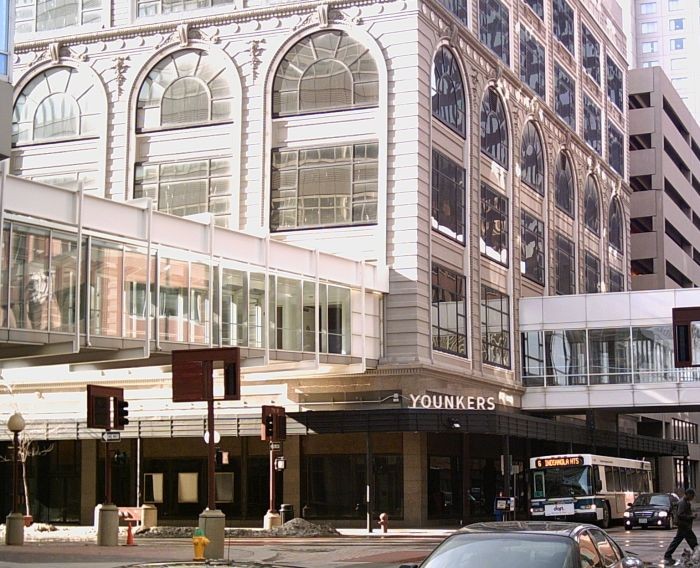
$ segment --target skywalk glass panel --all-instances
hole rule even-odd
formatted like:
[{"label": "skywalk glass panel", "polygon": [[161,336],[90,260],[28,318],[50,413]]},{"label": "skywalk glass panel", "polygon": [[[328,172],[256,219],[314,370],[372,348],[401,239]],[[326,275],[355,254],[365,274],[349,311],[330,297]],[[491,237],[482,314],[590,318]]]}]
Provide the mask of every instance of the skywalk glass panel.
[{"label": "skywalk glass panel", "polygon": [[9,39],[9,21],[10,17],[9,8],[9,0],[0,0],[0,75],[4,76],[8,76]]},{"label": "skywalk glass panel", "polygon": [[479,0],[479,20],[480,36],[481,42],[494,52],[507,66],[510,62],[509,19],[509,12],[505,5],[498,0]]},{"label": "skywalk glass panel", "polygon": [[631,348],[630,327],[620,328],[588,329],[588,356],[589,362],[590,384],[619,384],[632,382],[631,369]]},{"label": "skywalk glass panel", "polygon": [[586,330],[557,330],[557,331],[544,331],[545,357],[546,363],[547,385],[554,386],[578,385],[587,383],[586,333]]}]

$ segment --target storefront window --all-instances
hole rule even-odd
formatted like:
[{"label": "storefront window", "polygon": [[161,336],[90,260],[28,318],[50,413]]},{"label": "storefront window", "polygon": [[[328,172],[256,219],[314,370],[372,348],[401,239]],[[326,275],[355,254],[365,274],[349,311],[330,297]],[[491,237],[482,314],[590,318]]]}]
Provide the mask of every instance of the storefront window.
[{"label": "storefront window", "polygon": [[461,511],[461,493],[458,489],[459,483],[456,478],[459,472],[459,458],[455,456],[440,456],[432,455],[428,457],[429,462],[428,479],[428,518],[455,518],[457,511]]},{"label": "storefront window", "polygon": [[311,455],[305,457],[306,483],[306,495],[302,498],[305,518],[364,518],[366,514],[365,508],[366,476],[365,455]]}]

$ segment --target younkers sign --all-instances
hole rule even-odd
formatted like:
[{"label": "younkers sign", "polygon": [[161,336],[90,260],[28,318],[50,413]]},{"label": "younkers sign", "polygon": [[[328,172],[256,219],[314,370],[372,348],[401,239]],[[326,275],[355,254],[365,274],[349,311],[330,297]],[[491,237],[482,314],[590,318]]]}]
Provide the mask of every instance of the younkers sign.
[{"label": "younkers sign", "polygon": [[496,405],[494,397],[472,396],[443,395],[437,394],[427,395],[429,394],[419,395],[409,394],[411,404],[410,408],[435,409],[474,410],[495,410]]}]

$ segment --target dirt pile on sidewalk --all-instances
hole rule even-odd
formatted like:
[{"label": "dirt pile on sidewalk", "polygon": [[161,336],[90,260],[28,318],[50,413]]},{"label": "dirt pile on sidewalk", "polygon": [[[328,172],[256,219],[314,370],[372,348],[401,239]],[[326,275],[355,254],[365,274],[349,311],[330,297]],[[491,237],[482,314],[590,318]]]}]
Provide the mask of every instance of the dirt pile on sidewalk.
[{"label": "dirt pile on sidewalk", "polygon": [[[269,530],[253,529],[225,528],[225,534],[226,538],[258,538],[281,537],[309,537],[342,536],[337,530],[329,525],[312,523],[300,518],[295,518],[282,525]],[[134,532],[138,537],[151,538],[184,538],[191,537],[196,527],[172,527],[160,526],[149,528],[139,529]]]}]

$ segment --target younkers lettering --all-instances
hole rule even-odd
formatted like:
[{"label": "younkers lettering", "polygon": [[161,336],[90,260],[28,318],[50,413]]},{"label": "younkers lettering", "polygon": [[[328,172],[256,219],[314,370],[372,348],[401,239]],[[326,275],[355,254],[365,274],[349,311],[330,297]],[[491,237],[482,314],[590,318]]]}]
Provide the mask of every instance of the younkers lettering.
[{"label": "younkers lettering", "polygon": [[471,396],[443,395],[419,395],[409,394],[411,402],[411,408],[436,409],[475,410],[495,410],[495,397]]}]

